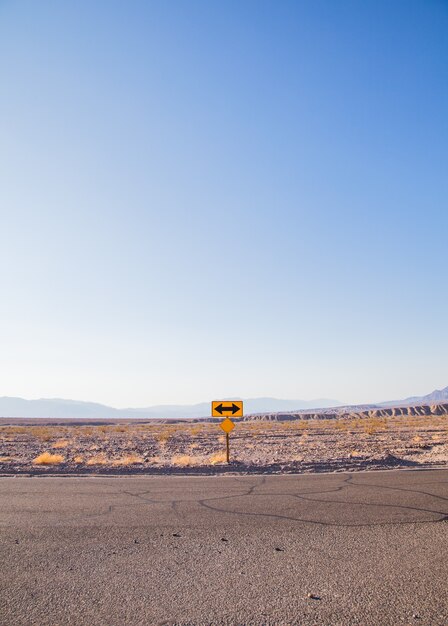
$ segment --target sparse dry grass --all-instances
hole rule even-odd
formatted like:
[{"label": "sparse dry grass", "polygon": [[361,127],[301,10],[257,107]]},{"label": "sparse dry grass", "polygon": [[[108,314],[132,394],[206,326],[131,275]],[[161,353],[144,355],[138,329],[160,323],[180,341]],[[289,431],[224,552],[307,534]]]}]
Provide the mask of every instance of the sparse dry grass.
[{"label": "sparse dry grass", "polygon": [[27,432],[27,428],[24,426],[2,426],[0,430],[1,434],[6,433],[4,434],[11,435],[20,434],[24,434]]},{"label": "sparse dry grass", "polygon": [[200,424],[196,425],[195,425],[189,428],[189,433],[192,437],[193,436],[197,435],[203,432],[203,426]]},{"label": "sparse dry grass", "polygon": [[130,454],[123,457],[116,459],[112,460],[112,465],[117,466],[126,466],[143,463],[143,458],[137,455],[133,454]]},{"label": "sparse dry grass", "polygon": [[89,458],[86,462],[86,465],[90,466],[97,465],[105,465],[109,464],[109,462],[107,458],[106,458],[104,454],[99,454]]},{"label": "sparse dry grass", "polygon": [[[61,452],[66,458],[61,463],[69,462],[73,466],[131,466],[150,467],[156,465],[185,467],[218,465],[225,462],[225,436],[217,422],[172,424],[164,422],[145,424],[140,423],[79,425],[75,423],[64,425],[47,422],[41,426],[36,423],[23,426],[8,425],[0,426],[2,446],[0,461],[5,471],[10,460],[26,466],[38,452],[40,447],[54,453]],[[424,463],[432,448],[444,454],[440,444],[448,442],[448,416],[400,416],[350,415],[345,413],[338,417],[327,416],[323,419],[299,419],[280,421],[262,420],[254,422],[236,420],[236,428],[231,435],[233,452],[231,457],[245,463],[270,463],[281,458],[282,462],[313,462],[332,457],[349,461],[358,457],[378,459],[384,449],[391,450],[398,455],[417,455]],[[49,442],[39,446],[39,441]]]},{"label": "sparse dry grass", "polygon": [[53,450],[54,449],[60,449],[65,448],[69,445],[69,441],[67,440],[60,440],[56,442],[52,445]]},{"label": "sparse dry grass", "polygon": [[151,457],[150,459],[146,459],[146,462],[148,462],[152,464],[162,464],[163,462],[162,458],[161,457],[156,455],[156,456]]},{"label": "sparse dry grass", "polygon": [[214,465],[221,464],[226,462],[226,453],[222,451],[213,454],[209,457],[208,461],[210,465]]},{"label": "sparse dry grass", "polygon": [[30,432],[34,437],[43,441],[49,441],[52,437],[52,430],[48,427],[43,427],[34,426],[30,427]]},{"label": "sparse dry grass", "polygon": [[155,433],[154,436],[155,438],[158,442],[160,446],[165,446],[168,442],[172,434],[172,432],[168,429],[162,429],[159,433]]},{"label": "sparse dry grass", "polygon": [[129,432],[130,429],[129,426],[125,425],[118,425],[116,426],[110,427],[110,431],[116,433],[125,433]]},{"label": "sparse dry grass", "polygon": [[108,426],[104,425],[99,425],[101,426],[97,426],[96,429],[98,434],[106,434],[108,431]]},{"label": "sparse dry grass", "polygon": [[272,422],[268,421],[264,421],[258,420],[251,423],[245,423],[245,426],[252,431],[259,431],[266,428],[270,426],[272,427]]},{"label": "sparse dry grass", "polygon": [[347,432],[351,429],[353,425],[353,421],[349,419],[342,419],[338,420],[331,420],[331,422],[333,426],[336,430]]},{"label": "sparse dry grass", "polygon": [[377,432],[387,430],[388,427],[386,419],[372,418],[368,420],[360,420],[364,423],[362,425],[364,432],[370,435],[376,434]]},{"label": "sparse dry grass", "polygon": [[188,466],[196,465],[198,464],[198,460],[194,457],[189,455],[183,454],[179,455],[174,455],[171,459],[171,464],[175,466],[185,467]]},{"label": "sparse dry grass", "polygon": [[64,456],[57,454],[52,454],[48,452],[44,452],[37,457],[33,460],[33,464],[38,465],[54,465],[59,464],[64,462]]}]

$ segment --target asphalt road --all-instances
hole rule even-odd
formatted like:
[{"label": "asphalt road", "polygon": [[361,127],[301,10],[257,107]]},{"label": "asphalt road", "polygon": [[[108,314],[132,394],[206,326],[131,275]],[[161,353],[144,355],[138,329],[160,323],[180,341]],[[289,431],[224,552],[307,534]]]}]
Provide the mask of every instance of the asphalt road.
[{"label": "asphalt road", "polygon": [[162,477],[0,478],[0,625],[107,626],[155,624],[270,625],[386,626],[406,624],[436,626],[448,625],[448,470],[398,471],[345,474],[282,476]]}]

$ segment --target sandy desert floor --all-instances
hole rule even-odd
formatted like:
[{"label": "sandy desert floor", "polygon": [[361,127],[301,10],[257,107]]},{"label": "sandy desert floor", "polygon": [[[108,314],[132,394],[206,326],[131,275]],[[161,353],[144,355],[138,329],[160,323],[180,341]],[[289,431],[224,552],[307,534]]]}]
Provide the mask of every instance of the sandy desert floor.
[{"label": "sandy desert floor", "polygon": [[231,448],[231,462],[228,466],[225,461],[225,436],[217,423],[178,422],[173,424],[135,421],[82,423],[68,420],[62,423],[43,420],[1,419],[0,424],[0,474],[93,473],[182,473],[265,472],[274,473],[335,471],[400,467],[432,467],[448,465],[448,415],[434,416],[405,416],[382,418],[345,418],[308,420],[236,422],[236,426],[230,436]]}]

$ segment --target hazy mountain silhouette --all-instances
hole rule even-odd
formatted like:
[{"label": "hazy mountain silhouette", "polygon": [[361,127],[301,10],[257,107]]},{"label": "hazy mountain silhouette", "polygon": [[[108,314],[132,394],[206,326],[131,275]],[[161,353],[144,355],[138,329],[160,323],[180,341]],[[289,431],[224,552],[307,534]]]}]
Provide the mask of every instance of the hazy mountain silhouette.
[{"label": "hazy mountain silhouette", "polygon": [[398,405],[398,404],[407,406],[408,405],[412,405],[423,404],[428,405],[441,403],[448,402],[448,386],[443,389],[439,390],[435,390],[427,395],[410,397],[403,400],[395,401],[391,401],[382,403],[382,405],[387,406]]},{"label": "hazy mountain silhouette", "polygon": [[[0,397],[0,417],[27,417],[92,419],[107,418],[167,418],[210,417],[210,401],[191,405],[158,405],[140,408],[129,408],[119,409],[97,403],[77,401],[56,398],[29,400],[13,397]],[[244,414],[261,413],[289,412],[307,409],[320,409],[333,407],[344,406],[340,401],[322,398],[309,401],[279,399],[267,397],[244,399]],[[364,406],[378,407],[428,405],[448,402],[448,387],[423,396],[410,397],[403,400],[389,401]],[[230,399],[241,399],[235,396]]]},{"label": "hazy mountain silhouette", "polygon": [[[193,417],[210,417],[210,401],[192,405],[159,405],[141,408],[129,408],[119,409],[96,403],[59,399],[43,399],[29,400],[13,397],[0,397],[0,417],[90,418],[170,418]],[[287,400],[271,398],[246,399],[244,409],[246,414],[262,412],[291,411],[312,408],[324,408],[341,405],[339,401],[326,399],[318,399],[310,401],[296,400]]]}]

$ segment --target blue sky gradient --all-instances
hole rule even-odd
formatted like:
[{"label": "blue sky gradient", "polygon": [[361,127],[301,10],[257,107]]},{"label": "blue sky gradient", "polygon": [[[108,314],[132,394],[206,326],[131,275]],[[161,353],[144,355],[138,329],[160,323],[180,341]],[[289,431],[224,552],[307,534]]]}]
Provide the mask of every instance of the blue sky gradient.
[{"label": "blue sky gradient", "polygon": [[378,401],[423,393],[448,384],[447,280],[448,184],[448,3],[441,1],[250,1],[64,2],[4,0],[0,5],[0,394],[28,397],[67,397],[127,406],[200,401],[228,396],[329,397],[348,402]]}]

